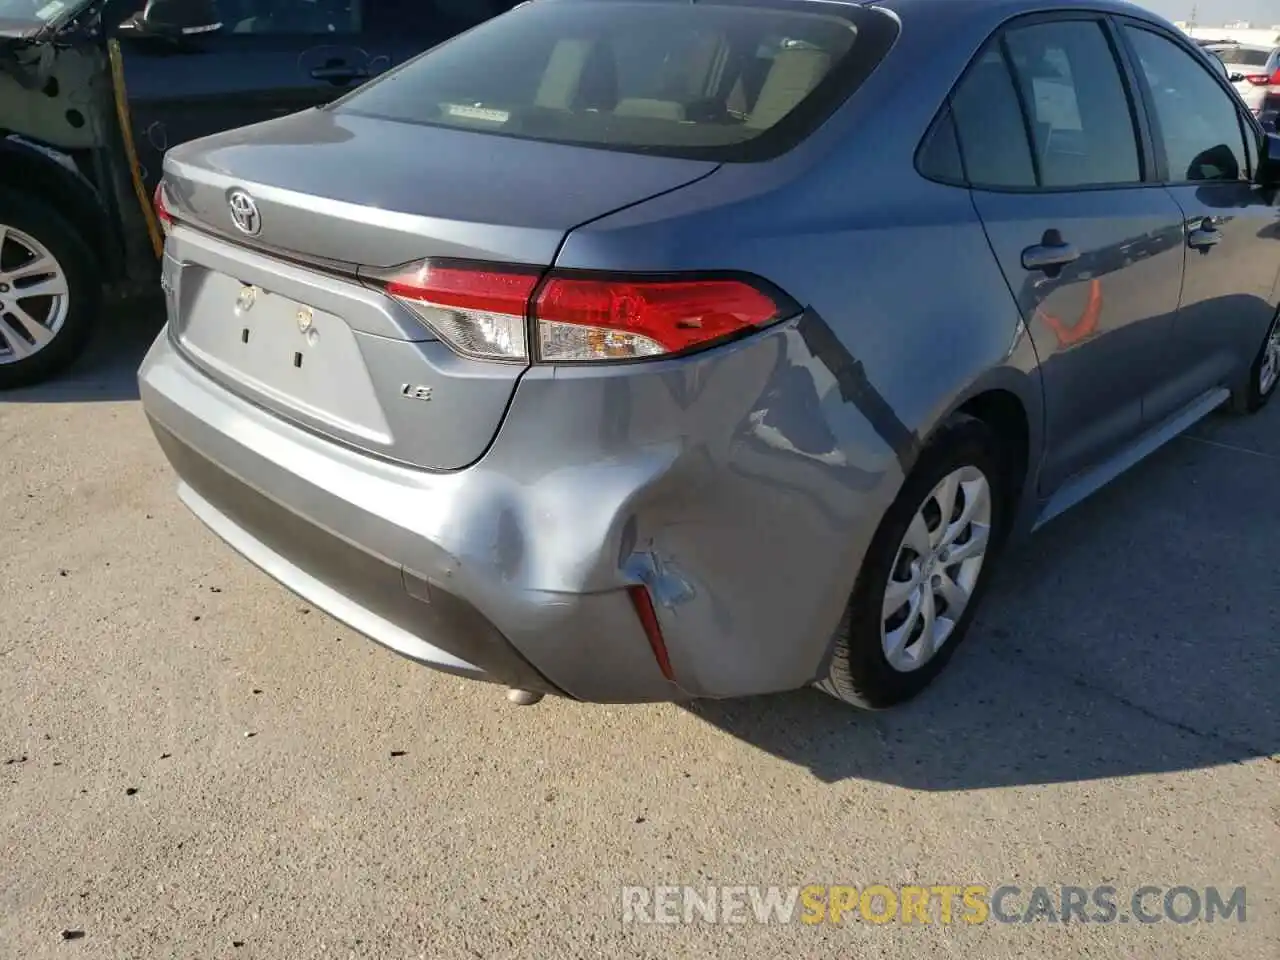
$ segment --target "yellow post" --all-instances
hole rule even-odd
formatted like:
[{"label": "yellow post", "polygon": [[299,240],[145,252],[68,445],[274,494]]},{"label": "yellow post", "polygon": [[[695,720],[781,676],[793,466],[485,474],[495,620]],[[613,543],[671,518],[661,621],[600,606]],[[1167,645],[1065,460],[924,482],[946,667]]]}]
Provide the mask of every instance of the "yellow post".
[{"label": "yellow post", "polygon": [[162,234],[148,194],[142,179],[133,135],[122,63],[122,56],[118,41],[113,39],[108,42],[108,52],[113,83],[113,90],[118,120],[135,192],[140,205],[156,257],[161,258],[164,243]]}]

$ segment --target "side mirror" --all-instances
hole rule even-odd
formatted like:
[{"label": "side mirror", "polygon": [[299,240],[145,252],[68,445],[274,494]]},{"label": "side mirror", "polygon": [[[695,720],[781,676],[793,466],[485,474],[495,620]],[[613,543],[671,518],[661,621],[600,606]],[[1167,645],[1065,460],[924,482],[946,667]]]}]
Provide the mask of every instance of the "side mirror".
[{"label": "side mirror", "polygon": [[1262,149],[1257,178],[1257,182],[1263,187],[1280,187],[1280,134],[1274,133],[1267,133],[1262,144]]},{"label": "side mirror", "polygon": [[218,31],[222,26],[215,0],[147,0],[144,9],[121,23],[119,29],[122,34],[133,36],[164,38],[177,41],[184,38]]}]

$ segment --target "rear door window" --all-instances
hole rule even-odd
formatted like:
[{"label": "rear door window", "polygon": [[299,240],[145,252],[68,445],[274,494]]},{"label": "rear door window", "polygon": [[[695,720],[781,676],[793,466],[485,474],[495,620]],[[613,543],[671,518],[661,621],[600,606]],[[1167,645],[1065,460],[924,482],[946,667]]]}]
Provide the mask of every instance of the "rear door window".
[{"label": "rear door window", "polygon": [[974,187],[1064,189],[1132,184],[1142,181],[1142,166],[1133,104],[1115,54],[1099,20],[1068,18],[1011,27],[998,34],[974,61],[951,95],[950,104],[968,180]]},{"label": "rear door window", "polygon": [[1155,109],[1158,133],[1165,152],[1169,179],[1173,182],[1232,181],[1249,178],[1249,160],[1245,147],[1244,129],[1237,104],[1200,62],[1174,42],[1149,30],[1127,25],[1126,33],[1135,51]]},{"label": "rear door window", "polygon": [[1137,183],[1142,178],[1133,112],[1118,63],[1100,23],[1089,20],[1060,20],[1009,30],[1005,41],[1027,105],[1042,184],[1048,188]]},{"label": "rear door window", "polygon": [[992,44],[974,63],[953,94],[951,104],[967,177],[975,187],[1026,188],[1036,186],[1035,166],[1013,77],[998,44]]},{"label": "rear door window", "polygon": [[444,44],[340,101],[334,109],[387,119],[561,143],[729,161],[759,159],[788,150],[828,117],[877,65],[897,34],[895,21],[879,11],[836,4],[829,9],[721,3],[542,1],[523,5]]}]

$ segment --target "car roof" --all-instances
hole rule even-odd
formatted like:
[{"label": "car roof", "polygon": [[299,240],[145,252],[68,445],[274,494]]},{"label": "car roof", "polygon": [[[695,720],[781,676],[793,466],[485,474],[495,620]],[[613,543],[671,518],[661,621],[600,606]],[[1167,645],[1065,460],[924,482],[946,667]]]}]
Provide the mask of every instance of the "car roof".
[{"label": "car roof", "polygon": [[[1090,11],[1122,15],[1165,26],[1171,30],[1177,29],[1169,20],[1130,0],[763,0],[775,6],[810,6],[879,7],[901,17],[927,23],[930,29],[945,31],[953,24],[974,23],[994,28],[1007,20],[1024,13]],[[696,3],[700,0],[684,0]],[[716,0],[704,0],[712,4]]]},{"label": "car roof", "polygon": [[[1003,17],[1024,10],[1028,12],[1078,9],[1120,12],[1158,21],[1164,19],[1137,3],[1126,0],[770,0],[776,5],[785,7],[788,3],[851,6],[881,6],[897,10],[942,9],[967,14],[977,11],[999,11]],[[704,0],[710,4],[715,0]],[[700,0],[688,0],[696,3]]]},{"label": "car roof", "polygon": [[943,8],[970,13],[975,10],[996,11],[1005,16],[1023,11],[1030,12],[1062,10],[1096,10],[1130,14],[1144,19],[1163,20],[1160,16],[1141,6],[1128,0],[854,0],[861,3],[874,2],[904,10],[919,8]]},{"label": "car roof", "polygon": [[1213,42],[1205,45],[1211,47],[1228,47],[1232,49],[1249,50],[1263,52],[1269,52],[1278,49],[1273,45],[1242,44],[1235,42]]},{"label": "car roof", "polygon": [[[976,14],[985,14],[1000,21],[1021,13],[1081,10],[1089,10],[1118,13],[1156,22],[1169,23],[1166,19],[1131,0],[765,0],[779,6],[785,6],[792,3],[800,5],[875,6],[909,14],[926,9],[932,15],[944,12],[956,17],[967,17]],[[700,0],[685,0],[696,3]],[[704,0],[710,4],[715,0]]]},{"label": "car roof", "polygon": [[933,24],[939,26],[944,22],[975,21],[996,25],[1021,14],[1080,11],[1092,11],[1122,15],[1176,29],[1170,21],[1146,8],[1128,0],[858,0],[891,10],[904,18],[923,15]]}]

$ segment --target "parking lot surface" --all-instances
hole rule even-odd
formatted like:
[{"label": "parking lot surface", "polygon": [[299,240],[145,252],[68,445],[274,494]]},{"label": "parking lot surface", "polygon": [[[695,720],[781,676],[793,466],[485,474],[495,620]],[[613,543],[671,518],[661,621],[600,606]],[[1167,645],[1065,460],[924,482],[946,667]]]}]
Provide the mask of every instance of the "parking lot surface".
[{"label": "parking lot surface", "polygon": [[[460,681],[411,665],[308,608],[228,550],[183,509],[138,405],[132,374],[157,323],[123,320],[68,377],[0,400],[0,958],[14,957],[697,957],[1266,958],[1280,953],[1280,402],[1250,421],[1215,417],[1052,525],[1008,561],[964,650],[938,684],[916,703],[890,713],[858,714],[812,691],[729,703],[603,707],[548,700],[533,709],[508,706],[499,688]],[[623,886],[807,885],[1115,886],[1122,906],[1138,886],[1247,889],[1245,922],[977,923],[624,923]]]}]

